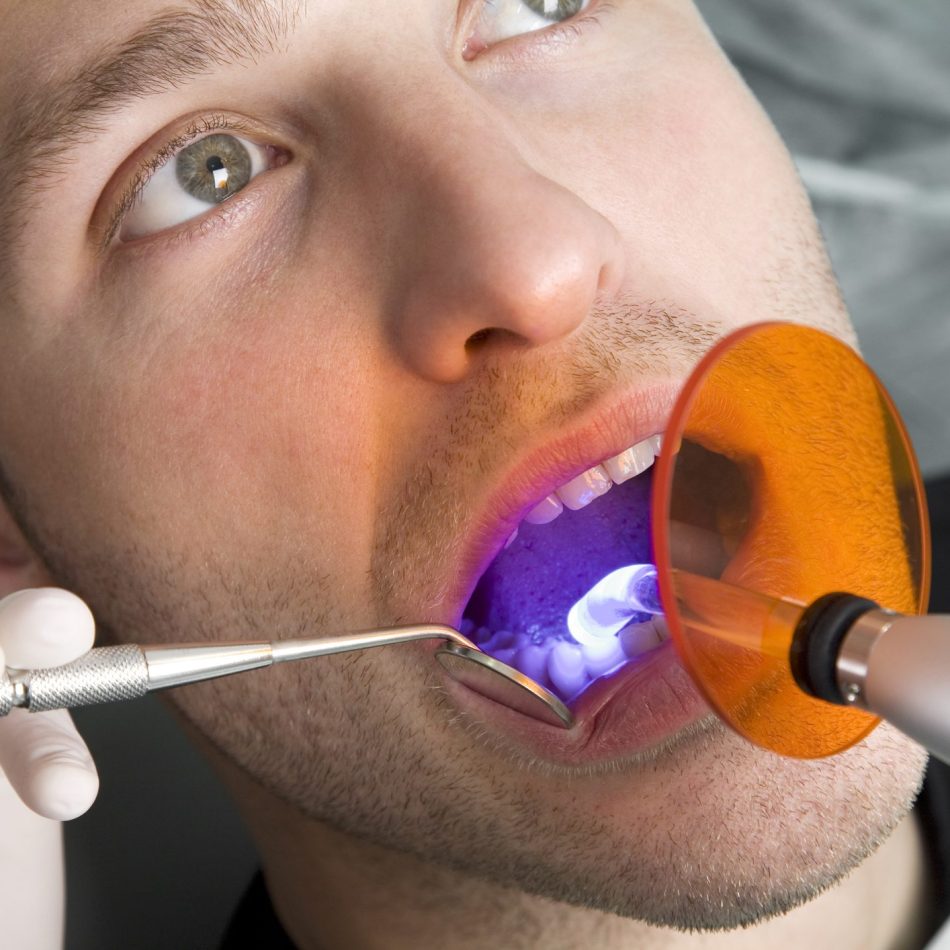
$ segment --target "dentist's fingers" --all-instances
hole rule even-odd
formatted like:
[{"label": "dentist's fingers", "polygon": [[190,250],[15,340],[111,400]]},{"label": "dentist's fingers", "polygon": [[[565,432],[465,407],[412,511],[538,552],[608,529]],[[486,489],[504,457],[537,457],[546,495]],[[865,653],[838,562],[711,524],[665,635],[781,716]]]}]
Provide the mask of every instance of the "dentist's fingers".
[{"label": "dentist's fingers", "polygon": [[[76,730],[68,713],[62,709],[35,715],[15,708],[8,716],[0,719],[0,767],[16,793],[27,807],[47,818],[66,820],[82,815],[92,804],[98,791],[98,775],[87,746]],[[93,645],[95,629],[91,613],[82,600],[67,591],[53,588],[19,591],[0,601],[0,670],[5,666],[28,669],[55,666],[72,661],[88,651]]]},{"label": "dentist's fingers", "polygon": [[6,655],[6,665],[15,668],[31,668],[57,666],[74,660],[92,648],[95,632],[95,624],[90,610],[82,600],[68,591],[56,588],[40,588],[15,592],[0,601],[0,646]]},{"label": "dentist's fingers", "polygon": [[9,784],[0,778],[0,917],[3,921],[3,947],[37,950],[63,950],[64,896],[62,833],[60,823],[42,818],[25,807]]},{"label": "dentist's fingers", "polygon": [[77,817],[87,811],[95,799],[99,785],[98,775],[87,746],[75,728],[66,709],[33,714],[21,709],[13,709],[9,715],[0,719],[0,766],[10,784],[28,807],[42,816],[62,821]]}]

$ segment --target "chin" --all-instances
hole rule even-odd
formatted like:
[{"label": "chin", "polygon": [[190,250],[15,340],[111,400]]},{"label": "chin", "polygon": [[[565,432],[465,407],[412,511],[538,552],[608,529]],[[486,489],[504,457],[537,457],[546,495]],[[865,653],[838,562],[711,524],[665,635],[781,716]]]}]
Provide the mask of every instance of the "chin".
[{"label": "chin", "polygon": [[634,761],[616,762],[594,775],[562,777],[542,766],[544,784],[522,780],[519,828],[483,852],[477,839],[455,865],[490,880],[550,899],[668,928],[700,930],[726,930],[748,926],[787,912],[811,900],[841,880],[879,847],[909,810],[918,791],[927,756],[919,747],[883,725],[861,744],[834,758],[806,761],[786,758],[755,748],[716,721]]}]

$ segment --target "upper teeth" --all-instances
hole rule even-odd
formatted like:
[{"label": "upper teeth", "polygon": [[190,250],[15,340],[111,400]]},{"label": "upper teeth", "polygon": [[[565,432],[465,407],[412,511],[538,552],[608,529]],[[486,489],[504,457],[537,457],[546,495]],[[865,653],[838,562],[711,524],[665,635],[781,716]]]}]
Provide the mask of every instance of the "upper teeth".
[{"label": "upper teeth", "polygon": [[660,451],[662,440],[661,435],[654,435],[637,443],[614,456],[580,474],[548,496],[526,514],[524,520],[532,524],[543,524],[552,521],[561,514],[565,506],[573,510],[579,510],[609,490],[614,484],[619,485],[649,469]]}]

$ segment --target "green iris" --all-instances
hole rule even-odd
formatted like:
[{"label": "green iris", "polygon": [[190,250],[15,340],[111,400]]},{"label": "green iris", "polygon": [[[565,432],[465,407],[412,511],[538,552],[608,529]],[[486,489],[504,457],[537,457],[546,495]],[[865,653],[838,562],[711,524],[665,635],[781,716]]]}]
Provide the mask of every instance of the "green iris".
[{"label": "green iris", "polygon": [[233,136],[225,134],[212,134],[191,144],[178,153],[176,161],[176,173],[179,184],[193,197],[210,204],[218,203],[243,188],[251,179],[252,166],[251,157],[244,145]]},{"label": "green iris", "polygon": [[553,22],[559,22],[567,19],[579,13],[583,6],[584,0],[523,0],[524,4],[534,12]]}]

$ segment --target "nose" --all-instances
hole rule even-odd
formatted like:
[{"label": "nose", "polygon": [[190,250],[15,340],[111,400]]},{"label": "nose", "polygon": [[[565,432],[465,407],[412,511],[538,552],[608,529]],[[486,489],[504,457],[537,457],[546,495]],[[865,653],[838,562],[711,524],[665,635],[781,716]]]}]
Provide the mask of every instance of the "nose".
[{"label": "nose", "polygon": [[399,240],[401,262],[389,306],[390,329],[397,351],[413,371],[431,381],[447,383],[463,380],[489,351],[498,356],[544,346],[567,337],[584,323],[597,299],[615,294],[624,273],[621,238],[609,221],[569,189],[530,166],[500,129],[467,124],[462,131],[442,127],[415,148],[403,149],[399,185],[404,199]]}]

